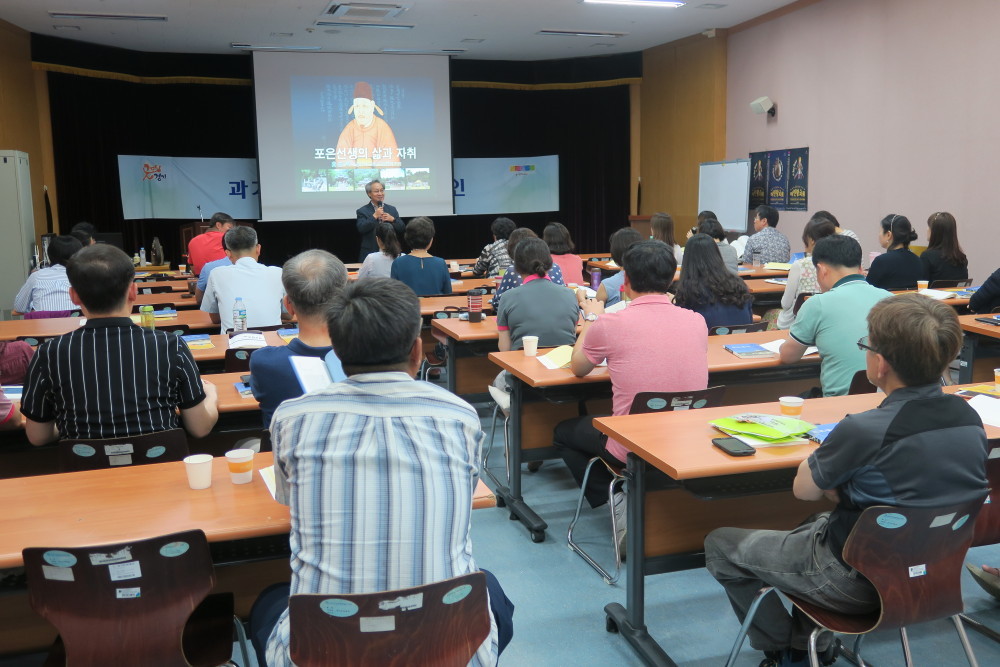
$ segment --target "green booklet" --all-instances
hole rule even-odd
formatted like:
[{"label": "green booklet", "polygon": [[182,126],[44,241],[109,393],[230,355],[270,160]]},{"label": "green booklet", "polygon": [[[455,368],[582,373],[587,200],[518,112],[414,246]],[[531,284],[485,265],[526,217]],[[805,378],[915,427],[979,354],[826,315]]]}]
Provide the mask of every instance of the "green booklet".
[{"label": "green booklet", "polygon": [[765,440],[779,440],[800,436],[814,428],[814,424],[792,417],[771,415],[759,413],[743,413],[729,417],[713,420],[709,423],[720,430],[729,434],[744,434]]}]

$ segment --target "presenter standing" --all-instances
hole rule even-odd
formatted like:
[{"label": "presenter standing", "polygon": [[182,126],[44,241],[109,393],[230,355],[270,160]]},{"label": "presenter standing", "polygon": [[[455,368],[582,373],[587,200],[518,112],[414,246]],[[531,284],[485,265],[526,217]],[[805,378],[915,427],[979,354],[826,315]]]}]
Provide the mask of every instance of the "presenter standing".
[{"label": "presenter standing", "polygon": [[398,238],[402,238],[406,227],[399,216],[398,210],[394,206],[384,203],[385,195],[384,185],[379,180],[374,180],[365,185],[366,194],[370,197],[370,202],[357,210],[357,229],[361,237],[361,241],[359,261],[363,261],[370,253],[378,251],[374,230],[379,222],[386,222],[392,224]]}]

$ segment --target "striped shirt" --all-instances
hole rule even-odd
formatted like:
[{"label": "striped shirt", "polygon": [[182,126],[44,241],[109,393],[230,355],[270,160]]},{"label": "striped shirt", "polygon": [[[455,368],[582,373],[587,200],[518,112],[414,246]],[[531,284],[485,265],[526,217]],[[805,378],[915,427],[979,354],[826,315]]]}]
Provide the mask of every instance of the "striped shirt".
[{"label": "striped shirt", "polygon": [[[478,571],[473,558],[470,531],[472,496],[479,474],[478,464],[483,435],[477,413],[466,403],[437,385],[415,381],[402,371],[355,375],[322,390],[283,402],[275,412],[271,425],[278,499],[291,507],[291,594],[367,593],[415,586]],[[268,642],[267,663],[270,667],[290,666],[288,610],[284,611]],[[491,633],[469,664],[494,665],[497,659],[497,631],[491,615]]]},{"label": "striped shirt", "polygon": [[14,303],[14,310],[21,313],[26,313],[34,311],[53,311],[72,310],[78,307],[70,301],[69,292],[70,284],[67,275],[65,266],[58,264],[39,270],[31,274],[16,296]]},{"label": "striped shirt", "polygon": [[474,276],[498,275],[500,270],[505,268],[513,262],[507,252],[508,239],[499,239],[485,246],[473,269]]},{"label": "striped shirt", "polygon": [[176,410],[194,407],[206,399],[197,367],[189,350],[178,337],[159,331],[151,331],[135,326],[129,318],[100,318],[89,320],[83,327],[42,344],[33,357],[28,369],[21,407],[22,413],[31,420],[43,423],[55,421],[62,437],[91,439],[124,437],[177,428],[179,424]]}]

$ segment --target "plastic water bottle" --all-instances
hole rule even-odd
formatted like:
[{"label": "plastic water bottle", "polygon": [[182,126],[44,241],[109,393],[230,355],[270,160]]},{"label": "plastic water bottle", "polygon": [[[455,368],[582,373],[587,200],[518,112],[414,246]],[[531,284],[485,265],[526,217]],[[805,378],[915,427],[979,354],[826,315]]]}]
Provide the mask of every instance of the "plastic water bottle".
[{"label": "plastic water bottle", "polygon": [[151,330],[155,330],[155,318],[153,306],[149,305],[144,305],[140,307],[140,327]]},{"label": "plastic water bottle", "polygon": [[245,303],[241,297],[237,297],[233,306],[233,328],[234,332],[247,331],[247,315]]},{"label": "plastic water bottle", "polygon": [[139,264],[142,267],[148,266],[146,252],[144,247],[140,247],[139,254],[140,261]]}]

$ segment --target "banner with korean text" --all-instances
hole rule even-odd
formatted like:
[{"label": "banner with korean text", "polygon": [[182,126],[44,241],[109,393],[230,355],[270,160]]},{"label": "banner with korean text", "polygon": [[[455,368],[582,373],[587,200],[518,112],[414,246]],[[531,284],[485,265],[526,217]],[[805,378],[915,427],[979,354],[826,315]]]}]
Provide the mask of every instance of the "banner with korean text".
[{"label": "banner with korean text", "polygon": [[198,158],[136,155],[119,155],[118,159],[122,205],[124,219],[208,219],[215,211],[224,211],[239,220],[260,220],[260,202],[257,163],[256,159],[234,158]]},{"label": "banner with korean text", "polygon": [[553,211],[559,211],[559,155],[544,156],[495,158],[454,158],[453,165],[454,210],[456,214],[506,214]]}]

